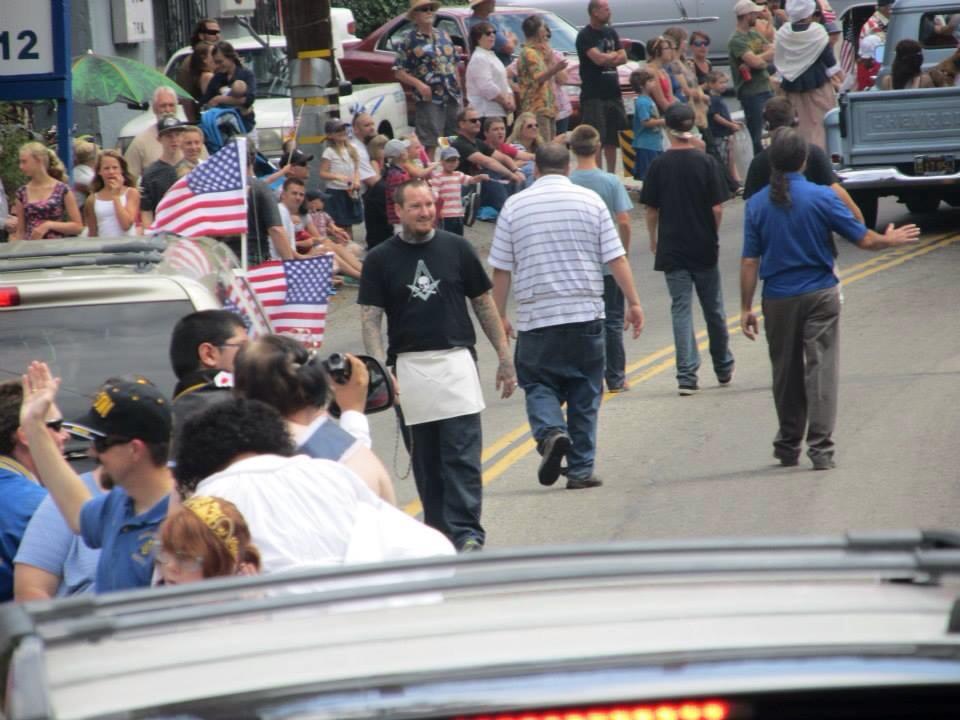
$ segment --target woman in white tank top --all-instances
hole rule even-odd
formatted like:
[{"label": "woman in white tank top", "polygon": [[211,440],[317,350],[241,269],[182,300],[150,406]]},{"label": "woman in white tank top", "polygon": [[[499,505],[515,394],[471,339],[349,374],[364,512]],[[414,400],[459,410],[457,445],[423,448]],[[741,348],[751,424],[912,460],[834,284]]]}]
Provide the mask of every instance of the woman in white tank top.
[{"label": "woman in white tank top", "polygon": [[137,236],[140,210],[140,194],[134,186],[134,180],[128,171],[126,162],[121,154],[114,150],[105,150],[99,154],[96,165],[96,175],[91,186],[92,192],[85,203],[84,218],[89,237],[108,237]]}]

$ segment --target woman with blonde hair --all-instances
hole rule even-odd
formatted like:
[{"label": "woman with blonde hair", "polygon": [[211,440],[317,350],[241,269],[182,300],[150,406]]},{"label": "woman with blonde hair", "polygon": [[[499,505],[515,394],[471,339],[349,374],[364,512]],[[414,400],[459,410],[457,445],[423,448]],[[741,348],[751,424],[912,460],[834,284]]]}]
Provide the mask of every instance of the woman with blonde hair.
[{"label": "woman with blonde hair", "polygon": [[19,169],[28,178],[28,182],[17,190],[14,213],[18,219],[13,239],[45,239],[79,235],[83,229],[82,219],[75,195],[64,180],[66,176],[64,166],[54,152],[39,142],[28,142],[19,149]]},{"label": "woman with blonde hair", "polygon": [[348,124],[335,118],[325,122],[325,133],[327,140],[327,145],[321,156],[319,176],[327,183],[326,190],[330,196],[326,209],[337,225],[345,229],[352,236],[352,227],[363,222],[363,211],[360,193],[360,159],[357,150],[349,140],[347,133]]},{"label": "woman with blonde hair", "polygon": [[116,150],[108,149],[100,153],[96,163],[96,174],[91,186],[92,191],[84,206],[85,223],[90,237],[119,237],[136,235],[140,206],[140,195],[135,186],[135,182],[122,155]]},{"label": "woman with blonde hair", "polygon": [[170,514],[161,526],[159,534],[160,547],[155,559],[163,585],[176,585],[200,581],[209,578],[259,574],[261,562],[259,551],[253,543],[246,520],[233,503],[218,497],[194,496],[181,503],[181,509]]},{"label": "woman with blonde hair", "polygon": [[542,146],[546,142],[545,138],[541,135],[535,114],[531,112],[523,112],[518,115],[516,119],[510,136],[508,142],[522,147],[523,150],[531,153],[535,153],[538,147]]}]

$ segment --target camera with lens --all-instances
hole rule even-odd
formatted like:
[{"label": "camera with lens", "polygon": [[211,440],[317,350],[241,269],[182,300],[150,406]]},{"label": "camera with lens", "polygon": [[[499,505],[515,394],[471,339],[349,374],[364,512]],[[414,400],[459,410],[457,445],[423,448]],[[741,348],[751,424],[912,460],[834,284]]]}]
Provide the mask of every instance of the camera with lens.
[{"label": "camera with lens", "polygon": [[[388,372],[378,360],[370,356],[356,355],[357,359],[364,363],[368,372],[367,396],[364,410],[364,414],[371,414],[385,410],[393,406],[395,399],[393,383]],[[350,359],[345,353],[332,353],[322,361],[322,366],[332,382],[341,385],[347,384],[350,380],[352,373],[352,367]],[[328,412],[337,419],[341,414],[341,410],[336,401],[331,401],[328,406]]]},{"label": "camera with lens", "polygon": [[345,354],[339,353],[332,353],[322,363],[324,368],[334,382],[341,384],[345,384],[349,381],[351,374],[351,364],[349,359]]}]

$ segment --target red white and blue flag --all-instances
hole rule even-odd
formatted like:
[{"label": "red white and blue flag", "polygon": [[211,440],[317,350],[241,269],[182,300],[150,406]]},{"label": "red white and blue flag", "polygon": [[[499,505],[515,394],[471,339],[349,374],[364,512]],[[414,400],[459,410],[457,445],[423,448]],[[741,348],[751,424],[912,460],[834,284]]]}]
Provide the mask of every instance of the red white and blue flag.
[{"label": "red white and blue flag", "polygon": [[299,260],[270,261],[247,271],[247,280],[269,318],[275,333],[291,337],[309,346],[317,347],[322,343],[333,276],[333,253]]},{"label": "red white and blue flag", "polygon": [[164,232],[187,237],[237,235],[247,232],[246,138],[241,137],[229,143],[174,184],[162,198],[156,208],[154,221],[147,232],[155,234]]}]

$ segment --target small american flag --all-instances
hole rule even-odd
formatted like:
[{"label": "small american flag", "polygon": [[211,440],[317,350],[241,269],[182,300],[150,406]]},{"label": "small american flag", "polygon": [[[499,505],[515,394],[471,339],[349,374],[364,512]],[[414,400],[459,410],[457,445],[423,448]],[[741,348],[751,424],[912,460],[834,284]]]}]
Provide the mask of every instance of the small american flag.
[{"label": "small american flag", "polygon": [[169,265],[184,274],[194,279],[200,279],[214,272],[213,268],[203,248],[194,240],[184,238],[173,241],[169,244],[164,254],[166,260]]},{"label": "small american flag", "polygon": [[331,292],[333,275],[333,253],[300,260],[272,261],[248,270],[247,277],[250,285],[270,319],[274,333],[289,336],[305,344],[317,347],[322,343],[325,327],[329,296]]},{"label": "small american flag", "polygon": [[247,232],[246,155],[246,138],[241,137],[231,142],[171,186],[156,208],[155,219],[148,232],[153,233],[165,232],[188,237],[235,235]]}]

